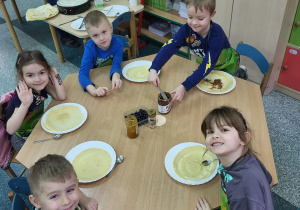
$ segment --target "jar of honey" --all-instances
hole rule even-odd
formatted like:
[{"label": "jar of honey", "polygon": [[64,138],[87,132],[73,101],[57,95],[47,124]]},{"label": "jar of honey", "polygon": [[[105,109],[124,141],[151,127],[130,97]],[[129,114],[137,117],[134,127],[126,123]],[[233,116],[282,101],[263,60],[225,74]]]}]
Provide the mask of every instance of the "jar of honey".
[{"label": "jar of honey", "polygon": [[138,123],[137,119],[134,115],[130,115],[125,118],[125,119],[127,135],[130,138],[136,138],[138,135],[139,134],[138,129]]},{"label": "jar of honey", "polygon": [[169,113],[171,109],[171,105],[170,103],[172,99],[171,94],[167,92],[164,92],[166,95],[168,99],[169,100],[164,99],[161,94],[160,92],[158,95],[158,110],[161,114],[165,114]]}]

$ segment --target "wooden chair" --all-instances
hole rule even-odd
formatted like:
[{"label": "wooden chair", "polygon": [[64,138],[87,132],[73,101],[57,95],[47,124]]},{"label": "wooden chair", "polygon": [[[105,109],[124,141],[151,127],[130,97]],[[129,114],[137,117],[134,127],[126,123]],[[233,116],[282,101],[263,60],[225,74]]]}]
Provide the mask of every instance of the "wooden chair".
[{"label": "wooden chair", "polygon": [[8,183],[9,186],[13,192],[9,193],[8,194],[9,199],[12,201],[12,206],[11,210],[21,210],[26,209],[24,210],[29,210],[24,201],[20,196],[21,194],[27,196],[27,198],[30,194],[30,188],[28,183],[25,177],[14,177],[16,178],[12,178]]},{"label": "wooden chair", "polygon": [[251,45],[245,44],[242,42],[240,42],[237,46],[236,50],[239,54],[240,56],[244,56],[248,57],[254,61],[259,68],[261,72],[264,76],[260,85],[260,88],[262,96],[264,95],[265,90],[267,86],[268,81],[272,71],[273,65],[273,63],[269,63],[265,57],[261,52]]},{"label": "wooden chair", "polygon": [[137,36],[135,20],[135,15],[133,11],[129,11],[131,12],[126,12],[117,17],[112,23],[113,27],[113,30],[117,29],[117,27],[127,22],[128,23],[129,21],[130,29],[130,37],[126,36],[128,40],[127,42],[126,38],[121,38],[125,36],[118,36],[122,41],[124,45],[125,51],[128,51],[128,58],[129,60],[138,57],[138,49]]},{"label": "wooden chair", "polygon": [[[4,168],[4,170],[9,177],[12,178],[17,177],[21,177],[25,172],[27,170],[25,166],[24,168],[19,175],[16,175],[16,174],[10,166],[10,162],[8,166],[5,170]],[[17,152],[15,152],[11,160],[11,162],[19,164],[22,164],[17,160],[15,159],[17,158],[15,158],[17,154]]]}]

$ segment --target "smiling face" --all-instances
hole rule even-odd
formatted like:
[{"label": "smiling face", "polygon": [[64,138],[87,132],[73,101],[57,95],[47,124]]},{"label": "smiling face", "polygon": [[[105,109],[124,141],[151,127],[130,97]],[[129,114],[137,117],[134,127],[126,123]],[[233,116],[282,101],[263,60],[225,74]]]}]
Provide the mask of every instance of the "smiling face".
[{"label": "smiling face", "polygon": [[97,26],[89,25],[87,29],[87,31],[89,35],[96,45],[102,49],[102,50],[106,50],[110,47],[112,36],[113,29],[111,23],[110,25],[107,21],[103,21]]},{"label": "smiling face", "polygon": [[187,20],[188,25],[192,28],[192,30],[196,32],[204,38],[207,34],[210,28],[210,22],[214,16],[215,14],[215,10],[211,15],[210,12],[208,10],[203,7],[201,11],[198,7],[197,11],[194,6],[190,5],[188,5],[187,8],[188,19]]},{"label": "smiling face", "polygon": [[41,208],[43,210],[74,210],[77,206],[79,202],[80,192],[78,186],[78,181],[75,175],[73,173],[71,176],[65,177],[63,181],[42,181],[40,184],[40,189],[37,196],[31,194],[29,198],[33,205],[37,208]]},{"label": "smiling face", "polygon": [[206,145],[208,149],[219,157],[224,165],[226,166],[230,165],[243,154],[245,144],[240,138],[237,130],[233,127],[229,126],[223,122],[219,128],[216,123],[212,123],[211,128],[206,130]]},{"label": "smiling face", "polygon": [[41,65],[36,63],[30,63],[32,64],[25,65],[22,69],[23,74],[18,76],[21,78],[19,79],[23,79],[28,86],[36,91],[40,94],[41,90],[42,90],[45,88],[49,81],[49,74],[47,70]]}]

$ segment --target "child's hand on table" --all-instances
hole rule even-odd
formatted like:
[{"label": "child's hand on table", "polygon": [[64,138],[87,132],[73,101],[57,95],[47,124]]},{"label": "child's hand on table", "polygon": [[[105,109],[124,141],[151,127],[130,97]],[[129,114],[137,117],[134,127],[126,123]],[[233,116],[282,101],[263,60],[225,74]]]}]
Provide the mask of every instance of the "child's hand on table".
[{"label": "child's hand on table", "polygon": [[155,87],[161,86],[160,85],[160,81],[156,70],[154,69],[150,69],[150,71],[148,75],[148,82],[152,82]]},{"label": "child's hand on table", "polygon": [[99,97],[108,95],[109,93],[109,89],[106,87],[100,87],[96,89],[93,85],[88,85],[86,88],[87,91],[93,96]]},{"label": "child's hand on table", "polygon": [[179,101],[181,101],[182,100],[184,96],[185,90],[184,86],[182,84],[179,86],[170,93],[170,94],[174,94],[175,92],[175,94],[171,102],[171,103],[176,100]]},{"label": "child's hand on table", "polygon": [[114,73],[112,77],[112,90],[114,90],[120,88],[121,88],[121,87],[123,83],[123,82],[120,78],[120,74],[118,73]]},{"label": "child's hand on table", "polygon": [[32,90],[30,87],[29,89],[27,85],[24,81],[20,81],[17,88],[16,87],[16,91],[21,102],[25,105],[26,105],[30,106],[33,101],[33,97]]},{"label": "child's hand on table", "polygon": [[211,210],[210,206],[209,205],[205,199],[206,198],[200,197],[196,200],[196,203],[195,210]]}]

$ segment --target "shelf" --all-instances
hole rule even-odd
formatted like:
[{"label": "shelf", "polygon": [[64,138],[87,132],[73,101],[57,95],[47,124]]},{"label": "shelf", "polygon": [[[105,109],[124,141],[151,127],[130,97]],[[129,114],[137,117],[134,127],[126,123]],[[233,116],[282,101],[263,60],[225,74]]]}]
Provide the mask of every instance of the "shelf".
[{"label": "shelf", "polygon": [[[144,28],[141,29],[141,34],[142,34],[148,37],[161,43],[164,43],[170,39],[171,39],[171,33],[169,33],[165,36],[163,37],[156,35],[158,34],[153,33],[148,30]],[[182,47],[181,46],[180,51],[186,54],[188,53],[188,51],[187,47]]]},{"label": "shelf", "polygon": [[186,19],[182,17],[181,18],[177,10],[164,11],[157,9],[151,7],[147,5],[145,5],[144,8],[144,12],[146,12],[158,17],[159,17],[166,20],[179,25],[182,25],[186,23]]}]

